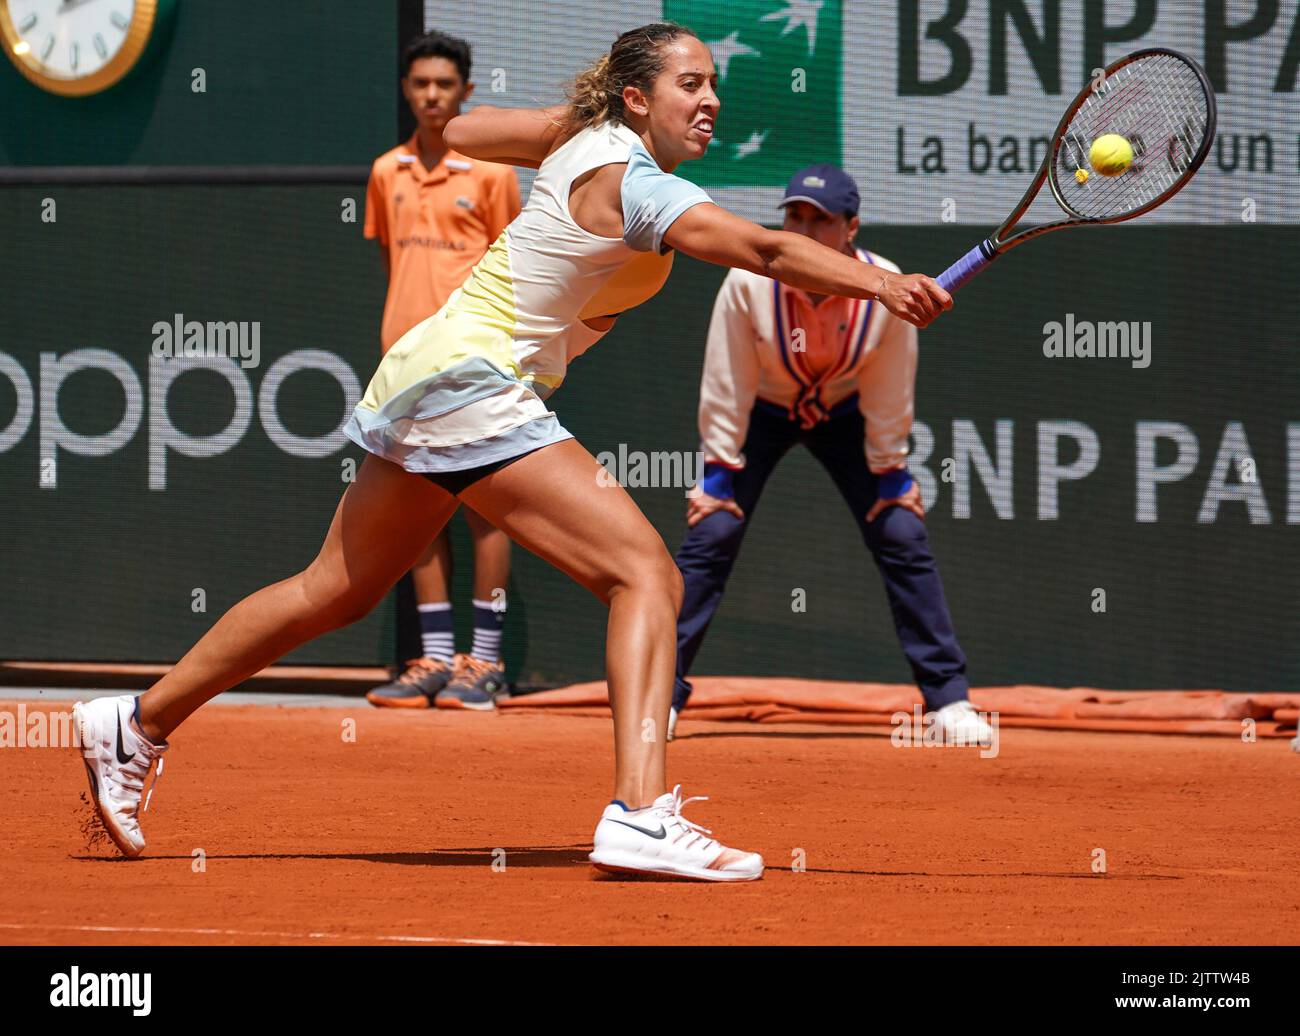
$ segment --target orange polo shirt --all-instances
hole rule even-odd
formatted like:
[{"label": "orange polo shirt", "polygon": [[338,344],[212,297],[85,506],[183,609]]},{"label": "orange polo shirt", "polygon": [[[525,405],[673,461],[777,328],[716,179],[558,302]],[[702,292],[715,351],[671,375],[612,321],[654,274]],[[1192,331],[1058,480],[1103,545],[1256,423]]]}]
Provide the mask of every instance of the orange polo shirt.
[{"label": "orange polo shirt", "polygon": [[413,326],[437,312],[522,208],[517,177],[512,166],[468,159],[450,149],[433,169],[427,171],[419,158],[416,136],[379,157],[373,164],[367,191],[364,237],[378,239],[389,251],[389,283],[381,330],[381,348],[386,350]]},{"label": "orange polo shirt", "polygon": [[805,336],[803,352],[792,352],[793,359],[804,367],[812,382],[818,380],[844,357],[845,335],[857,300],[838,296],[824,296],[815,306],[808,292],[791,288],[787,291],[787,299],[792,311],[789,327],[803,329]]}]

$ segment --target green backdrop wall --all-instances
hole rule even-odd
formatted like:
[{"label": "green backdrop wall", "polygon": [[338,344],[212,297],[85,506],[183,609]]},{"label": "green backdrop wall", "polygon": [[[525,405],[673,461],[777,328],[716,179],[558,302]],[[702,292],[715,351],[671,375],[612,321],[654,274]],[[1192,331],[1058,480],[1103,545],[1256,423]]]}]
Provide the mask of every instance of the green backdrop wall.
[{"label": "green backdrop wall", "polygon": [[127,79],[105,93],[83,98],[63,98],[42,92],[22,77],[9,61],[0,59],[0,165],[31,166],[139,164],[169,166],[236,165],[364,165],[392,145],[396,126],[395,79],[398,4],[392,2],[322,3],[305,0],[224,0],[220,3],[176,0],[171,17],[162,21],[146,55]]},{"label": "green backdrop wall", "polygon": [[[933,483],[928,525],[975,682],[1293,690],[1300,685],[1300,553],[1300,417],[1295,333],[1300,309],[1288,260],[1300,238],[1290,227],[1146,227],[1138,225],[1055,234],[1008,256],[962,294],[955,310],[922,335],[916,468]],[[261,388],[279,359],[310,349],[338,356],[363,387],[374,367],[384,282],[374,247],[344,215],[359,187],[10,188],[0,192],[0,279],[14,288],[0,333],[0,658],[173,660],[240,596],[311,560],[343,486],[344,461],[361,453],[336,435],[348,390],[336,375],[313,369],[290,375],[269,402]],[[714,630],[699,659],[699,671],[907,680],[877,575],[833,487],[811,458],[797,451],[779,468],[762,503]],[[553,407],[590,450],[692,451],[704,332],[722,270],[680,257],[668,287],[575,364]],[[511,672],[528,683],[598,678],[603,670],[604,609],[540,561],[518,551],[507,631]],[[184,373],[160,402],[150,396],[152,326],[179,313],[187,319],[260,322],[260,365],[232,374],[248,383],[248,430],[230,430],[237,399],[227,380],[210,370]],[[1081,320],[1150,322],[1151,362],[1045,357],[1043,325],[1072,315]],[[1095,434],[1099,458],[1091,475],[1059,484],[1057,519],[1045,518],[1039,439],[1046,422],[1079,421]],[[971,228],[866,226],[859,240],[910,269],[937,271],[970,246]],[[389,658],[389,605],[363,622],[295,652],[294,662],[372,664]],[[43,470],[41,440],[57,438],[57,421],[86,437],[110,433],[135,406],[139,424],[119,448],[100,457],[55,450],[53,470]],[[1155,512],[1140,507],[1139,440],[1157,421],[1186,427],[1156,442],[1151,464],[1189,463],[1185,476],[1153,487]],[[682,488],[632,490],[672,549],[684,533]],[[139,388],[97,369],[68,374],[54,398],[55,361],[79,350],[107,350],[132,368]],[[169,422],[190,436],[216,436],[201,458],[159,448]],[[291,456],[270,437],[279,421],[291,435],[321,439],[326,456]],[[1222,474],[1218,508],[1202,516],[1225,433],[1228,447],[1247,445]],[[1007,482],[981,477],[976,438]],[[1069,440],[1047,460],[1070,465],[1079,451]],[[458,600],[468,601],[468,571],[457,571]],[[806,591],[807,611],[792,611],[793,590]],[[56,201],[57,221],[41,221],[46,198]],[[30,414],[22,416],[22,382],[30,383]],[[194,612],[195,589],[205,591],[206,611]]]},{"label": "green backdrop wall", "polygon": [[[1300,685],[1300,420],[1294,265],[1300,233],[1289,219],[1295,166],[1282,159],[1267,178],[1209,167],[1167,216],[1223,223],[1194,227],[1152,222],[1056,235],[1010,255],[960,295],[958,308],[922,335],[914,465],[929,494],[929,527],[974,681],[1296,690]],[[0,576],[0,659],[174,660],[239,597],[310,562],[359,452],[336,433],[350,395],[367,382],[376,361],[384,282],[374,244],[361,239],[362,186],[6,187],[0,190]],[[394,42],[412,3],[181,3],[140,71],[104,95],[75,101],[45,96],[0,60],[0,163],[8,165],[363,166],[395,141]],[[698,671],[907,680],[877,575],[829,481],[807,454],[793,453],[771,480]],[[942,223],[942,201],[951,193],[965,222],[1018,196],[1022,177],[944,181],[891,173],[896,124],[906,113],[911,137],[997,108],[978,81],[932,110],[898,94],[894,63],[903,21],[827,2],[825,32],[842,23],[847,51],[877,54],[879,62],[843,61],[844,162],[864,183],[865,213],[922,225],[865,227],[860,242],[913,269],[939,272],[988,228]],[[722,270],[681,258],[667,288],[576,364],[554,407],[591,451],[692,451],[703,338]],[[475,3],[434,5],[427,20],[472,38],[481,99],[506,105],[557,99],[560,84],[628,25],[663,15],[659,2],[574,16],[559,0],[506,17]],[[529,684],[595,678],[603,672],[604,609],[532,556],[517,551],[506,640],[510,674]],[[155,324],[176,318],[257,325],[258,363],[186,372],[169,385],[151,354]],[[1044,356],[1045,324],[1073,320],[1150,324],[1152,363]],[[1238,47],[1220,111],[1233,133],[1276,115],[1280,142],[1290,107]],[[391,603],[363,622],[296,651],[292,661],[368,665],[391,658]],[[631,490],[672,549],[684,534],[682,488]],[[1010,106],[1040,133],[1058,106],[1019,59]],[[1164,3],[1150,38],[1203,51],[1193,7]],[[767,187],[717,195],[738,210],[768,219],[788,170],[773,159]],[[754,46],[797,42],[749,2],[727,9]],[[1052,465],[1069,465],[1095,445],[1096,465],[1087,477],[1052,482]],[[1264,41],[1276,58],[1295,20],[1292,3]],[[988,5],[974,4],[963,30],[982,40]],[[463,562],[454,576],[457,601],[469,601],[469,570]],[[456,556],[467,557],[467,531],[455,523]],[[1256,200],[1261,224],[1237,222]]]}]

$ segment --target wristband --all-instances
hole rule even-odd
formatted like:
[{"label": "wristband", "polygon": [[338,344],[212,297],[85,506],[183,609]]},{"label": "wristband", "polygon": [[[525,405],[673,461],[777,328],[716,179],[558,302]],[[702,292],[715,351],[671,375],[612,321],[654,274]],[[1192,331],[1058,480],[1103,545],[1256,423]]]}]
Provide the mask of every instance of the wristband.
[{"label": "wristband", "polygon": [[893,499],[903,496],[914,484],[914,480],[905,467],[881,474],[878,478],[878,499]]},{"label": "wristband", "polygon": [[704,475],[700,483],[701,487],[706,494],[718,499],[732,499],[734,495],[733,483],[734,471],[714,462],[707,462],[704,466]]}]

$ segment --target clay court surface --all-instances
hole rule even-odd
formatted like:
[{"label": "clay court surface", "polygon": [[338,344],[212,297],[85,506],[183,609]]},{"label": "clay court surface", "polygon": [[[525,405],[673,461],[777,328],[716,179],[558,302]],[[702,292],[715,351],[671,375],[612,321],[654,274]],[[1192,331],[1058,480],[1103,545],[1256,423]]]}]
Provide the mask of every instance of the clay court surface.
[{"label": "clay court surface", "polygon": [[[688,721],[669,750],[670,780],[712,800],[690,806],[685,814],[737,845],[763,852],[769,868],[761,881],[725,887],[600,877],[585,860],[595,822],[611,794],[612,744],[609,719],[522,709],[493,714],[381,712],[360,701],[353,708],[206,707],[177,733],[143,828],[150,845],[140,860],[120,861],[110,847],[88,849],[77,825],[86,775],[74,751],[30,748],[0,751],[5,838],[0,855],[0,944],[514,943],[1284,944],[1300,929],[1294,872],[1300,848],[1296,790],[1300,760],[1281,740],[1003,729],[998,758],[981,758],[977,749],[892,747],[888,730]],[[1106,852],[1107,874],[1092,872],[1096,848]],[[342,740],[347,719],[355,720],[356,743]],[[194,870],[194,850],[206,853],[206,872]],[[802,848],[807,870],[790,869]]]}]

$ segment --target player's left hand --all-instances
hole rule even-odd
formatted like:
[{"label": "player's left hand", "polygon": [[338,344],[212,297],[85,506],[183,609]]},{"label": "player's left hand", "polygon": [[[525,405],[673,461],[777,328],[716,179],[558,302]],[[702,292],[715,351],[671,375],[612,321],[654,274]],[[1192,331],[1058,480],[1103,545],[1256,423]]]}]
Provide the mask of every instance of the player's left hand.
[{"label": "player's left hand", "polygon": [[924,520],[925,514],[919,484],[915,483],[904,493],[898,497],[887,499],[878,499],[872,506],[866,516],[866,522],[871,523],[882,511],[891,506],[901,506],[913,512],[919,518]]}]

